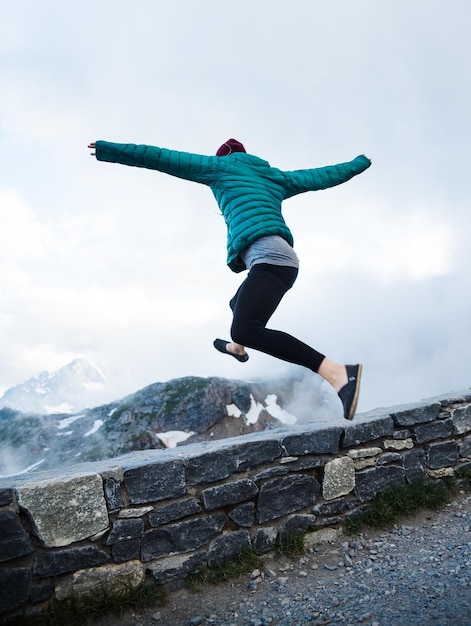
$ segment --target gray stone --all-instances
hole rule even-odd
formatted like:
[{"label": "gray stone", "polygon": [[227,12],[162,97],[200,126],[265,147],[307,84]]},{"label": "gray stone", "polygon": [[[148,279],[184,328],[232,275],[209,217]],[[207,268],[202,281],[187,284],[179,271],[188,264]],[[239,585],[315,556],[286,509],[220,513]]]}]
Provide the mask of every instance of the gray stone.
[{"label": "gray stone", "polygon": [[46,547],[55,547],[66,546],[94,535],[108,528],[108,513],[104,496],[102,480],[100,474],[90,473],[89,474],[44,480],[32,478],[30,482],[18,487],[18,497],[20,506],[26,509],[32,520],[36,533]]},{"label": "gray stone", "polygon": [[175,580],[185,578],[190,575],[200,572],[206,568],[207,564],[208,555],[207,551],[193,553],[189,555],[177,555],[163,558],[148,566],[148,569],[151,573],[155,581],[159,586]]},{"label": "gray stone", "polygon": [[27,568],[5,568],[0,571],[0,614],[18,608],[25,604],[28,600],[29,591],[31,579],[31,571]]},{"label": "gray stone", "polygon": [[416,424],[430,422],[434,421],[438,417],[441,407],[440,402],[429,402],[425,401],[420,403],[396,407],[395,411],[390,414],[396,426],[412,426]]},{"label": "gray stone", "polygon": [[460,457],[469,458],[471,458],[471,436],[466,436],[468,437],[464,437],[461,441],[458,441],[459,453]]},{"label": "gray stone", "polygon": [[237,524],[242,527],[250,527],[254,524],[255,508],[255,504],[252,502],[248,502],[241,505],[229,512],[228,517]]},{"label": "gray stone", "polygon": [[29,591],[29,601],[34,604],[38,603],[43,602],[49,598],[54,591],[54,585],[51,581],[43,584],[31,585]]},{"label": "gray stone", "polygon": [[449,437],[453,432],[453,421],[450,417],[449,419],[439,420],[429,423],[420,425],[413,428],[413,435],[415,442],[420,444],[438,439],[443,439]]},{"label": "gray stone", "polygon": [[113,560],[117,563],[121,563],[135,559],[139,558],[141,541],[138,537],[134,539],[127,540],[114,544],[111,549]]},{"label": "gray stone", "polygon": [[311,514],[298,514],[290,516],[282,528],[280,532],[279,537],[281,538],[295,534],[303,534],[311,527],[315,525],[316,516]]},{"label": "gray stone", "polygon": [[[248,441],[244,444],[244,437],[237,438],[240,443],[230,447],[227,452],[233,455],[236,460],[237,471],[240,472],[260,466],[264,464],[273,462],[277,458],[281,457],[281,449],[278,439],[267,430],[267,434],[263,433],[254,433],[254,435],[265,435],[267,438],[262,437],[258,440]],[[245,437],[249,437],[247,434]]]},{"label": "gray stone", "polygon": [[256,517],[258,523],[263,523],[270,520],[275,519],[313,505],[320,491],[320,484],[316,479],[310,476],[302,475],[291,475],[284,477],[271,479],[261,487],[258,501],[258,505]]},{"label": "gray stone", "polygon": [[401,429],[399,430],[395,430],[392,435],[394,440],[395,439],[406,439],[410,437],[412,432],[408,429]]},{"label": "gray stone", "polygon": [[213,567],[220,566],[227,562],[235,561],[241,554],[250,552],[251,548],[251,542],[249,533],[245,530],[224,532],[222,536],[216,538],[211,543],[208,554],[208,564]]},{"label": "gray stone", "polygon": [[268,468],[259,472],[253,476],[253,480],[256,482],[277,476],[287,475],[289,472],[289,468],[285,466],[279,466],[277,467]]},{"label": "gray stone", "polygon": [[172,459],[168,460],[165,457],[160,461],[129,468],[123,468],[123,475],[124,483],[128,492],[131,504],[141,504],[163,500],[169,498],[180,496],[186,493],[186,487],[183,464],[181,460]]},{"label": "gray stone", "polygon": [[289,472],[296,472],[314,469],[323,465],[323,461],[322,458],[316,457],[304,457],[306,458],[301,458],[289,464],[288,467]]},{"label": "gray stone", "polygon": [[[323,528],[312,532],[308,533],[305,538],[304,544],[306,549],[312,548],[312,547],[322,543],[327,543],[336,541],[342,531],[340,529],[328,528]],[[330,566],[335,568],[337,566]]]},{"label": "gray stone", "polygon": [[427,477],[425,457],[425,452],[421,449],[415,449],[404,452],[403,457],[403,465],[406,479],[409,483],[426,478]]},{"label": "gray stone", "polygon": [[127,508],[121,509],[118,514],[118,518],[122,519],[137,518],[145,516],[148,513],[152,512],[154,508],[153,506],[142,506],[144,507]]},{"label": "gray stone", "polygon": [[109,511],[112,512],[116,511],[124,507],[124,502],[120,492],[121,487],[119,482],[112,478],[106,478],[103,482],[104,491],[105,497]]},{"label": "gray stone", "polygon": [[383,465],[387,465],[393,463],[402,463],[403,457],[399,452],[385,452],[376,458],[376,465],[380,466]]},{"label": "gray stone", "polygon": [[367,421],[357,421],[347,424],[344,429],[344,433],[341,439],[341,447],[348,447],[365,443],[369,443],[379,438],[392,435],[394,427],[391,417],[383,415]]},{"label": "gray stone", "polygon": [[39,577],[45,577],[54,576],[81,569],[92,568],[105,562],[110,559],[109,555],[105,552],[94,546],[80,546],[75,548],[71,548],[39,553],[34,559],[33,574]]},{"label": "gray stone", "polygon": [[300,432],[292,432],[298,430],[294,428],[290,430],[290,434],[283,437],[281,442],[285,455],[290,456],[300,456],[310,454],[334,454],[338,451],[340,439],[343,432],[342,427],[337,427],[323,428],[319,430],[308,430],[304,427]]},{"label": "gray stone", "polygon": [[235,458],[224,450],[211,451],[188,458],[186,468],[186,480],[189,485],[195,485],[210,482],[214,482],[222,480],[228,477],[235,472],[237,467]]},{"label": "gray stone", "polygon": [[276,541],[278,533],[276,529],[272,527],[266,527],[257,529],[254,538],[253,543],[253,547],[254,551],[257,555],[264,554],[272,550]]},{"label": "gray stone", "polygon": [[326,464],[324,470],[324,477],[322,487],[323,498],[326,500],[331,500],[340,496],[346,495],[352,491],[355,485],[355,467],[353,459],[347,456],[334,459]]},{"label": "gray stone", "polygon": [[471,431],[471,405],[464,407],[458,407],[453,410],[452,415],[452,419],[454,428],[454,432],[458,434],[464,434]]},{"label": "gray stone", "polygon": [[371,499],[379,492],[385,491],[394,486],[399,486],[404,484],[405,477],[404,468],[392,465],[390,466],[381,466],[367,469],[357,473],[356,478],[355,493],[360,501],[366,501]]},{"label": "gray stone", "polygon": [[382,452],[382,448],[378,447],[370,447],[368,448],[351,449],[347,452],[347,456],[355,460],[360,459],[368,458],[377,456]]},{"label": "gray stone", "polygon": [[182,501],[173,503],[156,508],[148,516],[150,527],[155,527],[201,512],[201,507],[197,500],[193,498]]},{"label": "gray stone", "polygon": [[319,528],[327,526],[335,526],[340,525],[343,521],[343,517],[339,516],[331,516],[327,517],[321,518],[315,520],[314,526],[315,528]]},{"label": "gray stone", "polygon": [[354,465],[355,471],[358,471],[367,467],[371,467],[376,465],[376,462],[374,458],[368,458],[366,459],[362,459],[354,460]]},{"label": "gray stone", "polygon": [[399,440],[393,439],[385,439],[383,442],[383,446],[385,450],[397,450],[395,451],[410,449],[414,448],[414,444],[411,438],[407,438]]},{"label": "gray stone", "polygon": [[124,519],[113,522],[112,528],[105,542],[105,545],[112,545],[116,543],[142,537],[144,530],[144,524],[142,519],[131,518],[133,519]]},{"label": "gray stone", "polygon": [[453,466],[458,463],[458,446],[456,441],[451,441],[447,442],[430,444],[427,448],[427,466],[431,469],[438,469]]},{"label": "gray stone", "polygon": [[204,506],[209,511],[252,499],[258,494],[258,487],[251,479],[243,479],[222,485],[205,489],[202,494]]},{"label": "gray stone", "polygon": [[347,499],[340,497],[338,498],[327,502],[323,502],[316,504],[313,508],[313,513],[316,515],[325,516],[329,516],[338,515],[344,511],[347,507]]},{"label": "gray stone", "polygon": [[0,560],[1,562],[20,557],[33,552],[34,548],[30,541],[26,532],[22,526],[18,515],[12,511],[0,511]]},{"label": "gray stone", "polygon": [[145,532],[142,539],[141,548],[141,558],[144,563],[153,559],[167,554],[192,551],[202,546],[219,534],[222,530],[227,520],[227,516],[222,513],[200,517],[161,527]]},{"label": "gray stone", "polygon": [[4,506],[12,503],[14,498],[14,493],[13,489],[9,488],[0,488],[0,506]]},{"label": "gray stone", "polygon": [[469,403],[471,400],[471,392],[469,388],[465,390],[456,392],[452,392],[438,396],[432,399],[432,400],[440,402],[441,405],[445,407],[455,404],[460,403]]},{"label": "gray stone", "polygon": [[98,567],[76,571],[71,575],[67,577],[59,579],[56,583],[56,596],[59,601],[73,594],[80,596],[85,594],[89,594],[94,591],[103,589],[111,593],[122,593],[123,588],[131,587],[136,588],[144,582],[145,578],[145,567],[138,561],[131,561],[121,564],[109,564]]},{"label": "gray stone", "polygon": [[427,469],[427,475],[432,478],[437,479],[439,479],[447,477],[453,477],[454,475],[454,468],[452,467],[441,467],[443,468],[435,469]]}]

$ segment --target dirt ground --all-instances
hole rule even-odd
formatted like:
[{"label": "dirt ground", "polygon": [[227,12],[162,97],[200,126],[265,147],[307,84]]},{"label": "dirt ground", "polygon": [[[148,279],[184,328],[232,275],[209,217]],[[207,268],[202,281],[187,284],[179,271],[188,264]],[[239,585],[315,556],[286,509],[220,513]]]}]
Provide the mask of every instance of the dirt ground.
[{"label": "dirt ground", "polygon": [[[364,562],[375,563],[376,545],[393,546],[393,558],[401,563],[401,568],[410,568],[412,577],[417,575],[418,561],[413,560],[412,551],[416,549],[431,554],[449,539],[452,527],[456,526],[455,536],[463,536],[456,524],[470,523],[471,496],[463,494],[441,511],[422,511],[414,516],[402,520],[395,528],[384,530],[368,530],[352,538],[340,533],[333,541],[312,545],[302,557],[288,558],[271,555],[263,557],[263,564],[257,570],[233,580],[215,585],[204,584],[196,591],[185,588],[168,593],[165,606],[151,608],[141,612],[131,611],[119,617],[110,615],[93,623],[99,626],[193,626],[211,624],[218,626],[236,626],[302,624],[361,623],[352,621],[345,622],[326,620],[327,608],[332,599],[332,591],[340,595],[342,588],[347,595],[349,589],[348,580],[354,576],[358,581],[368,574],[368,566]],[[303,623],[281,618],[283,605],[287,607],[308,597],[319,603]],[[371,621],[366,611],[361,622],[382,626],[382,621]],[[347,552],[349,546],[355,546],[355,541],[360,547]],[[466,533],[465,540],[470,542],[471,534]],[[344,604],[352,604],[351,596]],[[434,625],[449,622],[433,621]],[[335,602],[343,604],[340,596]],[[260,617],[264,615],[271,615],[264,620]]]}]

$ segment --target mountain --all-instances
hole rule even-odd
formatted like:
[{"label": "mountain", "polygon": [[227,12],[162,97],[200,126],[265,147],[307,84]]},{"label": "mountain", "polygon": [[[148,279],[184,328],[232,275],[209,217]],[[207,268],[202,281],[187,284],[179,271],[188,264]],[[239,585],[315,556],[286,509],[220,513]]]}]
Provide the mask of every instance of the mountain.
[{"label": "mountain", "polygon": [[49,414],[54,413],[72,413],[99,404],[103,399],[103,395],[107,385],[106,379],[102,372],[94,365],[84,359],[76,359],[67,365],[52,373],[45,371],[30,379],[7,390],[0,399],[0,408],[7,407],[25,413]]},{"label": "mountain", "polygon": [[0,409],[0,477],[29,471],[56,468],[79,462],[102,460],[135,450],[171,447],[197,441],[223,438],[332,416],[336,410],[341,417],[339,398],[326,396],[317,376],[312,374],[296,377],[248,382],[214,377],[204,378],[190,376],[150,385],[118,401],[70,414],[34,414],[7,407]]}]

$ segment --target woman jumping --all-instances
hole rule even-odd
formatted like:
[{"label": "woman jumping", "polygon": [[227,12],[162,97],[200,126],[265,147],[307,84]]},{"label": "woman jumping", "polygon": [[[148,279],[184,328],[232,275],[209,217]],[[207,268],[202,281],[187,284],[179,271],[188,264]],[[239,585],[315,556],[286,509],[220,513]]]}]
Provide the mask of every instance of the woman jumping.
[{"label": "woman jumping", "polygon": [[215,156],[200,155],[151,146],[98,141],[88,144],[98,160],[151,169],[209,186],[213,193],[227,225],[227,264],[233,272],[250,271],[230,302],[233,318],[230,334],[232,341],[216,339],[213,345],[218,351],[231,356],[241,362],[248,361],[246,346],[288,362],[303,366],[318,374],[331,384],[342,401],[345,419],[353,419],[358,401],[362,364],[344,365],[335,362],[296,338],[284,332],[267,328],[267,324],[285,294],[293,285],[298,274],[299,260],[293,249],[293,237],[281,214],[282,201],[297,194],[329,188],[345,182],[368,168],[372,162],[363,154],[349,162],[320,168],[286,171],[271,167],[267,161],[247,153],[243,145],[235,139],[228,139],[217,151]]}]

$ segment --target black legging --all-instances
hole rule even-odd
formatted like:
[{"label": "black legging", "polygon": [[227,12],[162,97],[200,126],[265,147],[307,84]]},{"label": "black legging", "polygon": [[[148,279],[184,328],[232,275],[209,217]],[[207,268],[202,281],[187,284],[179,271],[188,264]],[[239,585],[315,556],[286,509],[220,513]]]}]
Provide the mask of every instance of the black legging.
[{"label": "black legging", "polygon": [[294,337],[282,331],[267,329],[266,325],[278,306],[285,293],[292,287],[296,279],[298,272],[298,268],[261,263],[254,265],[230,302],[230,306],[234,314],[231,329],[231,337],[234,342],[270,355],[285,361],[304,366],[317,373],[322,360],[326,357]]}]

